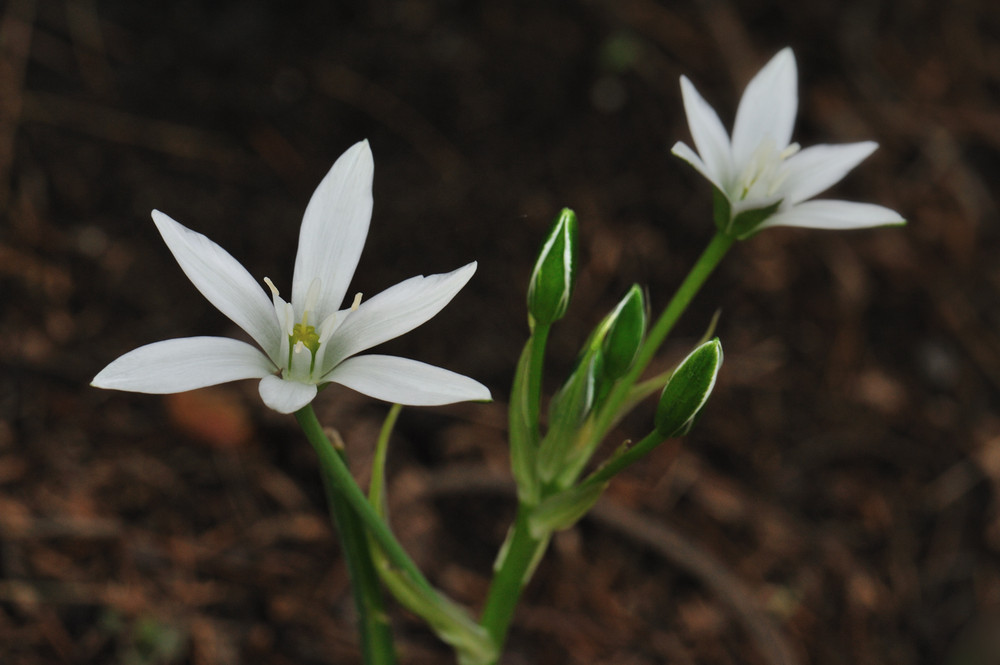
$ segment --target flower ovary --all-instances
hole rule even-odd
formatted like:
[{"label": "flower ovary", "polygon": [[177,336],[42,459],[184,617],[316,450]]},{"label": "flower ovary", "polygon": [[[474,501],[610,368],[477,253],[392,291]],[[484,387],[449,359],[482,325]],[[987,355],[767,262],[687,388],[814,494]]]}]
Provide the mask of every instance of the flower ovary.
[{"label": "flower ovary", "polygon": [[312,353],[315,354],[320,345],[320,338],[314,326],[308,325],[304,322],[294,325],[292,334],[289,339],[290,347],[294,348],[299,342]]}]

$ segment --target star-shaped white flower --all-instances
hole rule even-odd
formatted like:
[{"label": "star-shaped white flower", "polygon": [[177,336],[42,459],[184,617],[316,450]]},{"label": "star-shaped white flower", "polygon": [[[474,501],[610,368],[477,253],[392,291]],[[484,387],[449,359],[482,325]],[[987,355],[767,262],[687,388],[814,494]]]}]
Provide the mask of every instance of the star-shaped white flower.
[{"label": "star-shaped white flower", "polygon": [[359,292],[347,309],[339,309],[357,265],[368,231],[372,207],[373,158],[366,140],[347,150],[336,162],[313,194],[303,217],[289,303],[283,300],[270,279],[265,278],[271,298],[238,261],[202,234],[190,230],[158,211],[152,211],[153,221],[184,272],[207,299],[256,341],[260,349],[239,340],[216,337],[197,337],[167,340],[146,345],[119,357],[98,374],[91,384],[96,387],[157,394],[180,392],[240,379],[260,378],[259,392],[266,405],[277,411],[290,414],[312,401],[320,385],[335,382],[381,400],[410,405],[438,405],[461,401],[492,399],[489,389],[470,378],[420,362],[391,355],[354,355],[412,330],[437,314],[470,279],[478,265],[474,262],[447,274],[412,277],[363,302]]},{"label": "star-shaped white flower", "polygon": [[681,87],[687,119],[697,152],[681,141],[674,144],[672,152],[692,165],[713,184],[716,190],[716,221],[722,231],[738,237],[745,237],[765,227],[781,225],[828,229],[847,229],[904,224],[905,220],[893,210],[873,204],[828,200],[808,200],[835,184],[878,147],[871,141],[839,145],[819,145],[804,149],[790,141],[798,107],[796,62],[791,48],[784,48],[749,83],[743,94],[737,112],[731,140],[718,116],[686,77],[681,76]]}]

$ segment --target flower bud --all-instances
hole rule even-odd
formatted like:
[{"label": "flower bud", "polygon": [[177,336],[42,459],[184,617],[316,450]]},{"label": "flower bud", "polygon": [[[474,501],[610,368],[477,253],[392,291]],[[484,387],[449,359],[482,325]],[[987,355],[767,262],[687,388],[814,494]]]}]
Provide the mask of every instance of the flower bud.
[{"label": "flower bud", "polygon": [[643,341],[646,330],[647,316],[643,293],[638,284],[633,286],[608,317],[609,328],[602,342],[604,364],[603,368],[604,374],[608,379],[615,380],[626,374],[631,367]]},{"label": "flower bud", "polygon": [[715,338],[699,346],[686,357],[674,371],[663,390],[655,416],[655,426],[658,433],[667,438],[687,433],[712,392],[723,358],[721,343]]},{"label": "flower bud", "polygon": [[540,251],[530,279],[527,298],[528,309],[532,322],[550,324],[562,318],[566,311],[574,286],[576,273],[578,224],[574,211],[564,208],[553,226]]}]

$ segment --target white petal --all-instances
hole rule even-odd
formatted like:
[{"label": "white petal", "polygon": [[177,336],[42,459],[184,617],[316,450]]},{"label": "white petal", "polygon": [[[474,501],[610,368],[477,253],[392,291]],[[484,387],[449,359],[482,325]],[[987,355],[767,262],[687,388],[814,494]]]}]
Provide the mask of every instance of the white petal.
[{"label": "white petal", "polygon": [[744,92],[738,108],[732,136],[732,156],[738,172],[745,165],[761,142],[769,138],[773,141],[777,150],[783,150],[790,142],[798,106],[796,62],[791,48],[785,48],[775,55],[771,60],[750,82]]},{"label": "white petal", "polygon": [[726,187],[725,183],[719,181],[710,171],[700,158],[689,146],[684,143],[679,141],[671,149],[672,154],[682,159],[690,164],[697,170],[717,188],[721,191],[726,192]]},{"label": "white petal", "polygon": [[309,287],[315,278],[320,278],[322,286],[317,309],[320,314],[319,320],[337,310],[343,299],[360,257],[368,231],[372,208],[373,158],[367,141],[361,141],[350,148],[337,160],[315,191],[306,209],[301,227],[293,279],[292,301],[296,308],[294,317],[299,321]]},{"label": "white petal", "polygon": [[795,204],[819,194],[838,182],[850,171],[873,152],[879,146],[874,141],[838,145],[818,145],[805,149],[786,160],[784,166],[788,174],[781,188],[784,200],[788,204]]},{"label": "white petal", "polygon": [[324,360],[324,369],[331,367],[341,360],[381,343],[397,337],[421,325],[441,311],[465,285],[476,271],[477,263],[473,262],[450,273],[415,277],[406,280],[389,288],[361,304],[357,311],[348,314],[342,326],[334,332],[330,341],[331,347]]},{"label": "white petal", "polygon": [[268,376],[263,377],[259,385],[259,392],[262,399],[268,407],[281,413],[288,414],[295,412],[311,402],[317,394],[317,385],[286,380],[272,374]]},{"label": "white petal", "polygon": [[[728,184],[733,170],[729,136],[715,111],[703,98],[687,78],[682,75],[681,84],[683,101],[690,131],[699,155],[706,169],[706,176],[719,187],[719,183]],[[724,191],[726,186],[720,186]]]},{"label": "white petal", "polygon": [[905,224],[905,220],[897,212],[879,205],[832,200],[815,200],[802,203],[780,212],[767,219],[760,228],[775,226],[790,226],[822,229],[841,230]]},{"label": "white petal", "polygon": [[236,380],[266,377],[277,370],[266,356],[253,346],[233,339],[216,337],[193,337],[162,341],[143,346],[123,355],[111,363],[94,378],[91,385],[100,388],[155,394],[177,393]]},{"label": "white petal", "polygon": [[377,399],[406,405],[425,406],[448,404],[463,401],[479,401],[492,399],[489,389],[471,378],[437,367],[413,360],[393,356],[375,355],[351,357],[333,369],[325,378]]},{"label": "white petal", "polygon": [[199,291],[220,311],[252,337],[273,360],[277,360],[280,337],[273,305],[261,287],[239,262],[218,245],[203,235],[188,229],[160,211],[153,210],[152,217],[165,242],[184,272]]}]

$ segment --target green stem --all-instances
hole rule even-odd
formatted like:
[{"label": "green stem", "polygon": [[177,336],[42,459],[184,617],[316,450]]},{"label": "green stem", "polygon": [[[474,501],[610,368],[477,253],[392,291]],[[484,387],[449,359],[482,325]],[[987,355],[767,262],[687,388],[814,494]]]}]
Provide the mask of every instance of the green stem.
[{"label": "green stem", "polygon": [[669,333],[701,287],[714,270],[733,243],[735,238],[718,231],[690,271],[650,331],[628,374],[617,383],[601,409],[593,435],[602,438],[617,417],[633,386],[647,367]]},{"label": "green stem", "polygon": [[[322,476],[329,508],[341,540],[351,582],[351,586],[358,615],[359,632],[364,662],[368,665],[393,665],[397,662],[391,629],[385,607],[377,572],[374,565],[363,525],[343,497],[330,474],[323,471]],[[343,457],[343,450],[337,449],[337,454]]]},{"label": "green stem", "polygon": [[519,598],[543,552],[548,543],[548,535],[538,540],[532,536],[529,527],[530,507],[520,504],[515,522],[501,555],[502,559],[491,583],[480,623],[487,630],[495,645],[498,654],[502,652],[503,644]]},{"label": "green stem", "polygon": [[297,419],[317,453],[324,473],[328,475],[337,490],[359,519],[383,549],[391,563],[404,572],[418,585],[428,590],[432,588],[423,575],[403,549],[385,523],[380,517],[358,486],[341,456],[337,454],[324,432],[311,406],[307,405],[295,413]]},{"label": "green stem", "polygon": [[[528,528],[528,516],[532,507],[520,500],[515,523],[501,553],[498,568],[491,583],[480,624],[487,630],[495,645],[498,654],[502,652],[503,642],[518,599],[540,555],[539,548],[544,549],[548,539],[539,540],[532,537]],[[536,323],[531,331],[527,381],[525,388],[525,420],[531,430],[531,467],[535,466],[538,440],[541,403],[541,389],[545,351],[551,324]],[[535,504],[538,500],[537,488],[529,494]],[[514,394],[511,401],[519,400],[519,396]]]},{"label": "green stem", "polygon": [[533,423],[537,433],[541,403],[541,388],[545,351],[549,332],[551,328],[551,324],[536,323],[531,335],[531,348],[530,371],[527,388],[528,392],[527,401],[528,411],[528,422]]},{"label": "green stem", "polygon": [[579,487],[608,483],[613,477],[636,461],[647,455],[651,450],[662,443],[666,439],[659,433],[654,431],[639,442],[620,453],[613,456],[607,462],[597,469],[581,483]]}]

